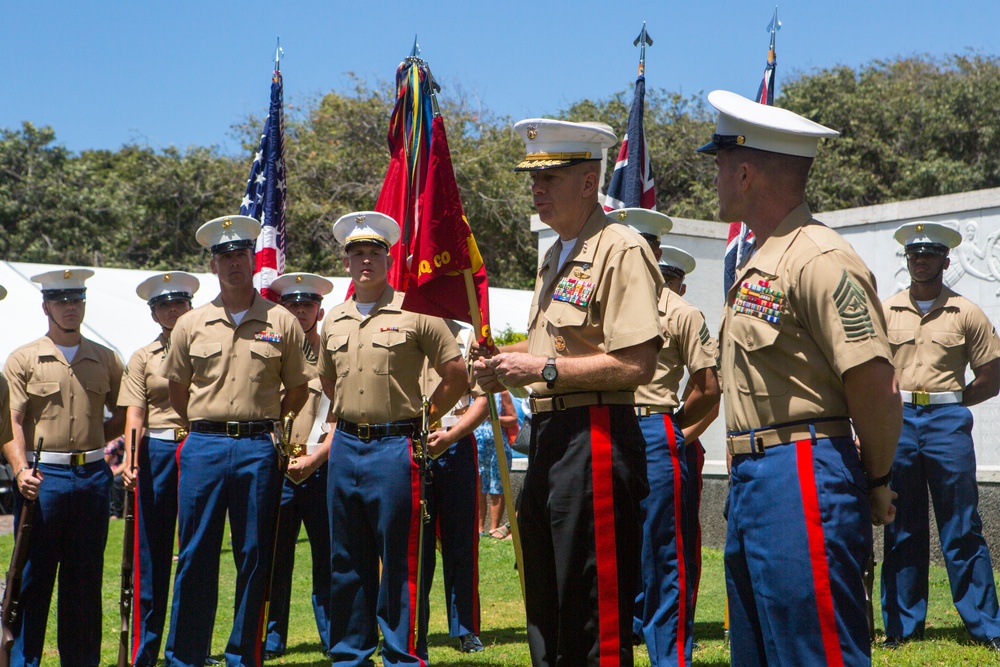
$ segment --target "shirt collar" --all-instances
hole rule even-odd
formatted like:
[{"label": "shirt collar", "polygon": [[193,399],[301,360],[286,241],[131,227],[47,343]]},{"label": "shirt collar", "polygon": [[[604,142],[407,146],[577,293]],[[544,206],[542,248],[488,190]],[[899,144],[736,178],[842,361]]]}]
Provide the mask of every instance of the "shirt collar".
[{"label": "shirt collar", "polygon": [[758,246],[756,250],[741,270],[738,270],[737,283],[741,280],[742,276],[751,268],[771,276],[776,276],[777,265],[797,236],[801,228],[811,220],[812,214],[807,204],[803,202],[788,214],[775,229],[774,233],[762,244]]}]

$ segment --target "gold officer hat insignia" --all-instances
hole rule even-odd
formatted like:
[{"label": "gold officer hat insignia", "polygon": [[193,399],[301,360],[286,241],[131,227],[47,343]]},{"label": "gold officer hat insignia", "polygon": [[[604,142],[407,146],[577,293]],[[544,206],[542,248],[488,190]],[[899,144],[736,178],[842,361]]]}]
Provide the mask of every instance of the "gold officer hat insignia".
[{"label": "gold officer hat insignia", "polygon": [[227,218],[222,223],[222,225],[223,229],[227,229],[232,226],[232,222],[231,220]]},{"label": "gold officer hat insignia", "polygon": [[923,224],[920,224],[916,225],[915,231],[918,232],[918,233],[923,231],[925,227]]},{"label": "gold officer hat insignia", "polygon": [[295,281],[297,283],[301,283],[303,280],[303,276],[299,275],[300,276],[296,276]]},{"label": "gold officer hat insignia", "polygon": [[617,215],[619,221],[623,221],[627,219],[629,213],[625,210],[620,210]]},{"label": "gold officer hat insignia", "polygon": [[64,279],[68,279],[72,277],[72,271],[68,270],[63,271],[63,277]]},{"label": "gold officer hat insignia", "polygon": [[365,215],[361,214],[360,214],[356,216],[355,220],[356,224],[360,225],[364,223],[365,219]]},{"label": "gold officer hat insignia", "polygon": [[169,282],[171,279],[171,274],[167,273],[163,275],[162,280],[165,282]]},{"label": "gold officer hat insignia", "polygon": [[527,128],[526,135],[529,140],[534,140],[537,136],[538,132],[536,127],[533,125],[531,125]]}]

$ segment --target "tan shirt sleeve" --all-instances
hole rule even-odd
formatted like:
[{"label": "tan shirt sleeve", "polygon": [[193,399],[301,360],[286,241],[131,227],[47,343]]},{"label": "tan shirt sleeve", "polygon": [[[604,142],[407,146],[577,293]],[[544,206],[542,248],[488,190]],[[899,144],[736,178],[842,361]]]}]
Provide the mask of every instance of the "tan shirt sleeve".
[{"label": "tan shirt sleeve", "polygon": [[427,358],[430,367],[435,367],[462,355],[454,336],[442,318],[422,315],[418,319],[420,348]]},{"label": "tan shirt sleeve", "polygon": [[656,278],[660,273],[638,246],[626,248],[609,257],[600,287],[601,291],[598,300],[601,306],[601,314],[606,352],[611,352],[635,346],[655,338],[663,338],[659,322],[658,299],[662,278],[658,285]]},{"label": "tan shirt sleeve", "polygon": [[678,326],[679,338],[678,343],[681,347],[688,372],[692,375],[703,369],[716,367],[717,342],[710,334],[703,314],[694,307],[682,309],[678,316]]},{"label": "tan shirt sleeve", "polygon": [[118,402],[124,370],[121,360],[114,351],[107,349],[107,355],[108,357],[107,362],[110,384],[109,390],[105,400],[105,405],[112,413],[118,406]]},{"label": "tan shirt sleeve", "polygon": [[182,317],[177,322],[171,334],[169,350],[159,370],[161,376],[173,382],[186,386],[190,385],[193,374],[193,364],[189,353],[190,337],[187,324],[195,319]]},{"label": "tan shirt sleeve", "polygon": [[305,384],[316,375],[316,370],[312,365],[307,363],[303,351],[305,340],[305,336],[297,320],[289,313],[287,318],[282,316],[283,327],[286,343],[283,348],[281,374],[281,383],[284,388],[294,388]]},{"label": "tan shirt sleeve", "polygon": [[4,368],[3,374],[8,384],[9,408],[25,414],[28,404],[28,397],[26,389],[27,381],[23,357],[19,349],[8,358]]},{"label": "tan shirt sleeve", "polygon": [[135,407],[147,409],[146,366],[148,355],[146,348],[141,348],[132,355],[122,377],[121,387],[119,392],[118,403],[119,407]]},{"label": "tan shirt sleeve", "polygon": [[972,369],[978,368],[1000,357],[1000,340],[994,327],[984,312],[975,304],[969,301],[970,307],[966,313],[965,341],[969,364]]},{"label": "tan shirt sleeve", "polygon": [[798,277],[798,284],[789,290],[796,302],[796,311],[803,320],[802,324],[823,352],[835,372],[842,377],[845,372],[874,358],[883,358],[891,363],[891,352],[887,340],[884,314],[872,279],[865,269],[839,251],[831,251],[819,255],[806,263]]},{"label": "tan shirt sleeve", "polygon": [[4,376],[0,373],[0,446],[12,440],[11,415],[9,407],[9,395],[8,384]]}]

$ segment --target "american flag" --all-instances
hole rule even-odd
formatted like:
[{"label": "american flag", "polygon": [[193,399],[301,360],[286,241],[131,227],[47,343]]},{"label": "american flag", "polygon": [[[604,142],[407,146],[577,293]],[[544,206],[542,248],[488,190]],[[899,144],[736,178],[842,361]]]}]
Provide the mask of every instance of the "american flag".
[{"label": "american flag", "polygon": [[[752,250],[754,243],[754,236],[751,230],[742,222],[731,222],[729,226],[728,239],[724,263],[724,293],[728,294],[730,288],[735,281],[737,268],[748,253]],[[774,100],[774,81],[776,62],[775,52],[773,46],[773,31],[772,33],[772,46],[769,50],[768,57],[762,80],[755,99],[762,104],[773,106]],[[772,23],[772,30],[777,30]],[[779,28],[781,23],[776,23]]]},{"label": "american flag", "polygon": [[623,139],[612,177],[605,200],[604,209],[609,211],[625,207],[636,207],[655,209],[656,205],[655,188],[649,153],[644,133],[643,122],[645,82],[644,75],[640,74],[637,78],[632,106],[629,115],[627,131]]},{"label": "american flag", "polygon": [[269,111],[249,175],[245,194],[240,207],[240,213],[257,219],[262,224],[262,231],[256,242],[256,257],[254,277],[254,285],[266,299],[277,301],[279,297],[268,286],[284,272],[286,242],[285,219],[285,165],[283,145],[283,84],[280,71],[276,69],[272,79]]}]

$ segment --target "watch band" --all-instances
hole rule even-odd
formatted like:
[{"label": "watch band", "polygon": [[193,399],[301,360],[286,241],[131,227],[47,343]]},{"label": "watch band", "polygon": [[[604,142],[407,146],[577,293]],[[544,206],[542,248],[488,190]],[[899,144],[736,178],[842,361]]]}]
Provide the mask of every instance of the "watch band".
[{"label": "watch band", "polygon": [[868,480],[868,488],[873,489],[882,486],[888,486],[891,481],[892,477],[892,469],[890,468],[889,472],[884,475],[877,478]]}]

